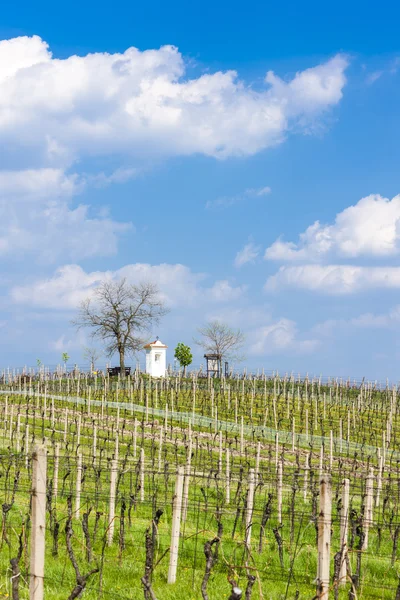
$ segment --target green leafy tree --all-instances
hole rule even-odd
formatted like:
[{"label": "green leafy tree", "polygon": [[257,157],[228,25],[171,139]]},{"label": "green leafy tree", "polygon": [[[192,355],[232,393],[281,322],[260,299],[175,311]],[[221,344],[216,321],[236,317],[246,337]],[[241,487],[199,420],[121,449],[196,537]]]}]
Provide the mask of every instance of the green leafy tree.
[{"label": "green leafy tree", "polygon": [[62,360],[64,364],[65,370],[66,370],[68,359],[69,361],[70,357],[67,352],[63,352],[62,355]]},{"label": "green leafy tree", "polygon": [[190,347],[182,343],[178,343],[174,355],[184,369],[183,376],[186,377],[186,370],[188,366],[192,363],[193,357]]}]

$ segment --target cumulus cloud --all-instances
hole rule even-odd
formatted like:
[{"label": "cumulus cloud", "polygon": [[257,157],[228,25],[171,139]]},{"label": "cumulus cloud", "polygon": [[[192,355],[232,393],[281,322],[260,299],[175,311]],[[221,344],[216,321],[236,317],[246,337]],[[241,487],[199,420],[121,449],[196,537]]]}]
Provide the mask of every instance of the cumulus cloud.
[{"label": "cumulus cloud", "polygon": [[227,302],[231,301],[236,300],[244,294],[246,290],[246,286],[232,286],[228,280],[219,280],[210,288],[209,293],[210,297],[214,300],[218,302]]},{"label": "cumulus cloud", "polygon": [[84,183],[76,174],[70,175],[66,175],[62,169],[52,168],[44,168],[40,169],[34,169],[0,171],[0,198],[6,197],[15,201],[19,199],[34,201],[55,197],[69,197],[82,191]]},{"label": "cumulus cloud", "polygon": [[317,323],[312,329],[313,333],[324,336],[330,336],[341,330],[349,330],[349,328],[371,329],[392,328],[400,324],[400,305],[395,305],[388,313],[376,314],[370,312],[348,319],[329,319],[321,323]]},{"label": "cumulus cloud", "polygon": [[[194,325],[204,320],[217,319],[244,330],[248,340],[248,354],[254,356],[259,356],[275,354],[289,354],[293,355],[310,353],[318,347],[317,338],[300,332],[295,322],[285,318],[274,318],[268,305],[256,305],[249,303],[245,286],[235,286],[227,280],[218,280],[208,285],[206,274],[192,272],[187,266],[179,264],[163,264],[155,265],[135,263],[114,271],[101,271],[87,272],[77,264],[66,265],[56,270],[52,277],[13,287],[10,293],[11,299],[15,305],[28,306],[32,309],[46,310],[46,315],[61,314],[65,317],[77,308],[81,301],[92,295],[100,283],[125,277],[131,283],[149,281],[157,284],[166,303],[173,308],[180,308],[172,314],[174,329],[193,331]],[[56,338],[50,341],[51,348],[58,351],[82,346],[82,340],[77,340],[76,336],[60,331]]]},{"label": "cumulus cloud", "polygon": [[83,331],[78,331],[73,337],[69,337],[65,334],[60,335],[56,340],[50,342],[49,345],[51,350],[54,350],[61,354],[63,352],[79,349],[83,348],[87,342],[87,339]]},{"label": "cumulus cloud", "polygon": [[66,175],[62,169],[44,168],[35,170],[31,169],[20,171],[0,171],[0,257],[19,257],[28,253],[31,257],[36,256],[41,263],[54,263],[58,258],[81,259],[96,256],[104,256],[115,254],[119,235],[132,227],[129,223],[119,223],[101,214],[95,215],[88,205],[71,206],[72,197],[84,189],[87,183],[84,176]]},{"label": "cumulus cloud", "polygon": [[365,256],[386,257],[400,254],[400,194],[390,200],[379,195],[370,195],[360,200],[357,204],[347,208],[338,214],[333,224],[322,225],[318,220],[308,227],[299,237],[299,243],[285,242],[279,239],[266,250],[265,258],[269,260],[286,261],[317,262],[334,257],[351,258]]},{"label": "cumulus cloud", "polygon": [[185,72],[185,61],[176,47],[169,46],[143,51],[130,47],[123,53],[95,53],[84,56],[71,56],[65,59],[54,58],[46,42],[37,36],[5,40],[0,43],[0,143],[9,147],[8,156],[0,159],[1,169],[11,157],[20,163],[20,168],[70,165],[77,157],[128,154],[136,157],[183,155],[198,153],[220,158],[252,154],[281,142],[290,130],[307,130],[324,113],[340,101],[346,81],[345,72],[348,62],[346,56],[338,55],[323,63],[296,74],[292,79],[284,80],[271,72],[267,73],[265,89],[253,89],[240,80],[235,71],[217,72],[189,79]]},{"label": "cumulus cloud", "polygon": [[258,328],[254,331],[249,333],[249,337],[252,341],[248,352],[253,355],[262,355],[289,351],[300,354],[309,353],[313,352],[318,345],[318,341],[314,339],[302,339],[299,335],[296,323],[286,318],[282,318],[276,321]]},{"label": "cumulus cloud", "polygon": [[66,265],[57,269],[52,277],[21,286],[15,286],[11,291],[11,299],[17,303],[51,309],[75,309],[81,301],[92,295],[98,285],[104,281],[125,278],[131,283],[146,281],[156,283],[160,290],[160,294],[168,305],[185,307],[210,302],[229,302],[238,298],[244,294],[245,287],[234,287],[227,280],[216,281],[210,288],[202,284],[206,276],[201,273],[193,273],[187,266],[180,264],[167,264],[153,265],[142,263],[135,263],[123,267],[115,271],[98,271],[86,273],[83,268],[76,264]]},{"label": "cumulus cloud", "polygon": [[112,272],[99,272],[86,273],[79,265],[67,265],[57,269],[53,277],[41,280],[35,281],[33,283],[21,286],[16,286],[12,288],[10,294],[13,301],[20,304],[28,304],[32,306],[50,309],[72,309],[77,307],[81,301],[92,294],[96,286],[108,279],[112,278]]},{"label": "cumulus cloud", "polygon": [[252,242],[247,243],[236,255],[234,262],[234,266],[238,268],[248,263],[254,262],[258,256],[261,248]]},{"label": "cumulus cloud", "polygon": [[282,266],[277,273],[268,278],[264,288],[267,292],[290,288],[295,288],[309,290],[331,295],[344,295],[376,288],[396,289],[400,287],[400,267],[367,267],[348,265],[309,265]]},{"label": "cumulus cloud", "polygon": [[269,305],[256,305],[246,303],[238,306],[237,304],[225,307],[222,311],[217,308],[210,310],[206,316],[206,320],[216,320],[228,323],[231,327],[240,328],[246,334],[246,344],[245,353],[252,357],[276,354],[289,354],[293,355],[311,353],[316,349],[319,343],[314,334],[310,336],[299,331],[296,322],[285,317],[275,318]]}]

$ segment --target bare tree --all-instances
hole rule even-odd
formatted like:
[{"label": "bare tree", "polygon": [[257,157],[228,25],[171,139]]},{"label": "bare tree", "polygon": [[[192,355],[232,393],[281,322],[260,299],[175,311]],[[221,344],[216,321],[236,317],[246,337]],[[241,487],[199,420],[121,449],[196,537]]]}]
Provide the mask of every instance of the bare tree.
[{"label": "bare tree", "polygon": [[224,360],[230,360],[241,361],[245,359],[240,353],[245,341],[245,336],[240,329],[234,329],[219,321],[214,320],[209,322],[198,330],[202,337],[200,340],[195,340],[195,343],[201,346],[207,354],[215,354],[219,356],[220,363]]},{"label": "bare tree", "polygon": [[83,353],[83,358],[90,363],[91,374],[95,369],[95,366],[96,362],[101,358],[102,352],[95,348],[91,347],[85,347]]},{"label": "bare tree", "polygon": [[93,297],[85,300],[81,303],[78,314],[73,323],[78,329],[86,327],[92,329],[92,337],[105,343],[105,353],[110,357],[116,353],[119,354],[120,361],[121,375],[125,375],[125,356],[133,355],[142,350],[145,340],[140,335],[146,332],[168,312],[163,301],[160,296],[157,286],[151,283],[143,282],[136,285],[129,285],[125,278],[118,281],[105,281],[95,291]]}]

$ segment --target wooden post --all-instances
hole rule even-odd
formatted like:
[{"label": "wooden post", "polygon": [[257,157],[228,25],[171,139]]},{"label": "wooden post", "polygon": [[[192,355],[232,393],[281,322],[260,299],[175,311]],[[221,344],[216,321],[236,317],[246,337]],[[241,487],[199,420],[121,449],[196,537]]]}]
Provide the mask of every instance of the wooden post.
[{"label": "wooden post", "polygon": [[295,419],[293,416],[292,421],[292,451],[294,454],[295,450]]},{"label": "wooden post", "polygon": [[119,454],[119,435],[117,431],[115,438],[114,456],[114,457],[118,462]]},{"label": "wooden post", "polygon": [[10,444],[11,446],[13,427],[13,419],[14,405],[11,405],[10,411],[10,415],[9,432],[9,436]]},{"label": "wooden post", "polygon": [[261,446],[261,442],[258,442],[257,445],[257,449],[255,465],[255,469],[256,483],[258,483],[259,477],[260,458]]},{"label": "wooden post", "polygon": [[222,431],[219,431],[219,451],[218,470],[218,474],[220,478],[222,475],[222,464],[223,450],[222,435]]},{"label": "wooden post", "polygon": [[26,424],[25,433],[25,465],[26,469],[28,469],[29,461],[29,423]]},{"label": "wooden post", "polygon": [[255,487],[255,471],[252,467],[249,471],[249,483],[247,499],[246,514],[246,526],[245,543],[247,548],[250,548],[251,538],[252,520],[254,499]]},{"label": "wooden post", "polygon": [[54,462],[53,483],[53,492],[54,498],[57,498],[58,492],[58,479],[59,465],[60,443],[55,443]]},{"label": "wooden post", "polygon": [[161,426],[159,435],[159,439],[158,458],[158,471],[161,472],[162,464],[162,455],[163,435],[163,426]]},{"label": "wooden post", "polygon": [[18,411],[17,418],[16,437],[16,450],[18,454],[20,451],[20,434],[21,420],[21,416],[19,412]]},{"label": "wooden post", "polygon": [[305,412],[305,429],[306,441],[308,441],[309,433],[309,424],[308,409],[306,409]]},{"label": "wooden post", "polygon": [[140,498],[141,502],[144,502],[145,492],[145,482],[144,463],[145,457],[144,448],[141,448],[140,459]]},{"label": "wooden post", "polygon": [[343,487],[342,494],[342,503],[340,517],[340,547],[342,554],[339,575],[339,585],[342,586],[346,584],[347,576],[347,544],[348,534],[349,512],[349,499],[350,479],[344,479],[342,483]]},{"label": "wooden post", "polygon": [[30,573],[30,583],[29,594],[30,600],[43,600],[44,594],[44,573],[45,551],[45,528],[46,506],[46,487],[47,453],[45,445],[38,445],[34,450],[32,457],[33,461],[32,484],[31,523]]},{"label": "wooden post", "polygon": [[363,525],[364,539],[362,550],[366,550],[368,547],[368,540],[369,528],[372,524],[373,514],[373,479],[374,481],[373,469],[371,468],[368,476],[366,479],[366,491],[364,511]]},{"label": "wooden post", "polygon": [[307,500],[308,482],[308,473],[310,469],[311,453],[310,451],[306,456],[305,460],[304,475],[304,485],[303,496],[305,502]]},{"label": "wooden post", "polygon": [[112,546],[115,524],[115,505],[116,493],[117,471],[117,462],[114,458],[111,463],[110,493],[109,504],[108,532],[107,545]]},{"label": "wooden post", "polygon": [[383,458],[379,453],[378,462],[378,468],[377,485],[377,489],[375,502],[375,506],[379,508],[380,502],[380,496],[382,488],[382,484],[383,464]]},{"label": "wooden post", "polygon": [[282,500],[283,478],[283,462],[281,459],[278,464],[278,473],[277,492],[278,524],[282,524]]},{"label": "wooden post", "polygon": [[77,421],[77,432],[76,443],[77,449],[80,445],[81,431],[81,416],[79,413]]},{"label": "wooden post", "polygon": [[194,380],[193,380],[192,399],[192,419],[194,425],[195,423],[195,415],[196,397],[196,384]]},{"label": "wooden post", "polygon": [[319,599],[328,600],[329,587],[330,581],[330,548],[331,526],[331,483],[328,475],[323,475],[320,481],[320,499],[318,525],[318,561],[317,584],[317,592],[316,597]]},{"label": "wooden post", "polygon": [[77,457],[77,464],[76,487],[75,510],[75,518],[79,520],[80,516],[80,499],[81,493],[82,471],[82,454],[78,452]]},{"label": "wooden post", "polygon": [[97,436],[97,426],[98,425],[94,424],[93,431],[93,459],[97,458],[96,457]]},{"label": "wooden post", "polygon": [[325,446],[321,445],[320,452],[320,456],[319,473],[319,477],[321,480],[322,476],[323,469],[324,453],[324,447]]},{"label": "wooden post", "polygon": [[228,447],[226,450],[226,504],[230,504],[230,451]]},{"label": "wooden post", "polygon": [[[133,447],[133,455],[135,459],[137,456],[137,429],[138,421],[136,417],[134,421]],[[142,380],[141,380],[142,382],[144,381]]]},{"label": "wooden post", "polygon": [[170,551],[170,560],[168,574],[168,584],[172,584],[176,582],[176,577],[178,561],[180,526],[184,476],[184,468],[179,466],[177,475],[173,505],[172,527]]},{"label": "wooden post", "polygon": [[184,522],[186,521],[188,504],[189,494],[190,475],[191,471],[191,465],[192,443],[190,439],[189,441],[187,457],[187,462],[185,472],[184,486],[183,495],[183,500],[182,521]]},{"label": "wooden post", "polygon": [[65,408],[64,427],[64,431],[63,440],[65,444],[67,440],[68,424],[68,408]]}]

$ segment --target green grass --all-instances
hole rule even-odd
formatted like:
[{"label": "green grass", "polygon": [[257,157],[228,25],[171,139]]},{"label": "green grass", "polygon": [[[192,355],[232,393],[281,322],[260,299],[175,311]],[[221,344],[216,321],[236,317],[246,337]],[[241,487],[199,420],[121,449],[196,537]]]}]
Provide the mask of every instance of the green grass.
[{"label": "green grass", "polygon": [[[389,413],[390,399],[386,391],[371,391],[357,407],[357,393],[353,390],[341,390],[341,397],[323,400],[323,388],[317,403],[318,419],[315,419],[315,398],[277,396],[274,404],[271,384],[266,391],[259,381],[253,390],[247,382],[244,394],[232,391],[230,396],[216,388],[213,399],[213,409],[217,407],[219,419],[234,421],[236,416],[249,425],[264,424],[273,429],[275,408],[280,431],[288,433],[287,443],[278,450],[284,461],[283,536],[283,569],[280,564],[273,528],[277,526],[275,446],[268,437],[246,435],[243,454],[237,432],[223,431],[223,447],[231,449],[231,503],[225,504],[225,480],[218,478],[219,439],[212,427],[193,428],[192,469],[197,475],[191,478],[187,520],[182,524],[177,583],[167,585],[172,504],[177,466],[186,463],[188,448],[188,425],[177,416],[168,422],[168,433],[164,434],[159,473],[159,433],[163,420],[149,415],[149,423],[140,422],[137,428],[136,458],[133,457],[133,417],[129,404],[144,402],[140,390],[118,392],[118,401],[127,401],[127,410],[119,410],[119,464],[121,473],[117,500],[114,544],[104,547],[107,523],[110,469],[110,460],[115,450],[116,410],[103,405],[103,422],[100,417],[102,408],[93,406],[90,418],[85,413],[85,405],[71,411],[65,443],[63,418],[65,407],[73,408],[66,400],[55,402],[55,425],[51,425],[50,404],[47,400],[47,416],[43,415],[43,399],[10,396],[8,400],[8,421],[12,404],[14,408],[11,442],[9,424],[5,424],[5,397],[0,396],[0,446],[0,486],[3,503],[10,502],[16,473],[20,472],[13,506],[7,517],[5,530],[10,544],[3,539],[0,549],[0,597],[10,594],[9,560],[17,554],[19,533],[29,511],[31,466],[25,467],[24,442],[25,425],[29,423],[30,445],[44,435],[48,441],[48,481],[50,486],[54,470],[54,443],[61,443],[58,499],[53,504],[60,527],[58,556],[52,554],[53,536],[47,511],[45,588],[47,599],[66,599],[75,584],[74,571],[67,555],[64,530],[67,513],[67,495],[76,496],[76,451],[82,452],[84,468],[80,514],[91,507],[90,526],[92,536],[96,511],[102,513],[93,550],[94,562],[87,564],[81,520],[73,519],[74,548],[82,573],[102,564],[102,593],[104,598],[144,598],[140,579],[144,575],[145,534],[156,508],[164,510],[159,527],[155,562],[161,559],[153,575],[153,587],[158,600],[202,598],[200,589],[205,567],[204,543],[217,535],[216,510],[221,509],[223,530],[218,559],[207,586],[210,600],[228,599],[230,593],[229,576],[234,575],[242,589],[246,587],[246,564],[258,577],[251,597],[277,600],[296,597],[311,599],[314,595],[317,559],[316,532],[312,520],[312,492],[318,492],[319,445],[312,435],[327,435],[331,429],[336,438],[350,411],[352,444],[365,444],[365,448],[357,449],[357,456],[343,443],[342,453],[335,438],[332,475],[333,507],[331,570],[333,575],[333,556],[339,549],[339,515],[337,507],[342,477],[348,477],[351,482],[351,506],[359,514],[369,465],[377,466],[377,455],[372,446],[380,446]],[[394,599],[398,579],[397,559],[391,566],[393,539],[399,519],[399,466],[393,453],[398,451],[398,409],[396,400],[380,506],[374,510],[374,525],[370,531],[368,551],[363,552],[358,598]],[[256,465],[257,441],[261,441],[260,484],[256,491],[252,525],[252,541],[250,555],[244,546],[245,528],[241,512],[233,535],[237,506],[243,510],[249,468]],[[174,410],[189,413],[193,407],[191,387],[173,391]],[[171,407],[171,390],[153,389],[148,391],[148,406]],[[205,387],[196,393],[196,414],[212,418],[210,393]],[[273,494],[272,513],[264,533],[262,553],[257,552],[262,512],[269,493]],[[27,544],[21,562],[20,597],[28,598],[29,548]],[[296,433],[305,433],[305,410],[309,413],[309,441],[297,438],[295,453],[291,449],[292,417],[296,418]],[[137,462],[142,446],[145,452],[145,501],[141,503]],[[100,578],[97,574],[91,577],[84,592],[84,598],[99,598]],[[125,519],[125,549],[119,547],[120,518],[122,500],[127,504]],[[307,451],[311,453],[307,500],[303,500],[304,468]],[[93,462],[93,417],[98,422],[97,455]],[[16,452],[18,411],[20,416],[20,453]],[[77,449],[78,410],[81,416],[81,444]],[[353,573],[356,567],[357,550],[351,548],[350,557]],[[348,584],[339,592],[339,598],[348,598]],[[325,447],[325,469],[329,463],[329,449]],[[294,517],[290,511],[295,485]],[[106,397],[116,401],[116,389]],[[88,390],[81,386],[81,394],[87,398]],[[131,518],[129,524],[128,511],[132,497]],[[97,399],[101,399],[104,393],[97,389]],[[236,408],[233,398],[235,392],[238,396]],[[143,413],[137,413],[136,417],[143,420]],[[101,474],[96,482],[96,469]],[[225,470],[225,452],[222,465]]]}]

